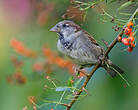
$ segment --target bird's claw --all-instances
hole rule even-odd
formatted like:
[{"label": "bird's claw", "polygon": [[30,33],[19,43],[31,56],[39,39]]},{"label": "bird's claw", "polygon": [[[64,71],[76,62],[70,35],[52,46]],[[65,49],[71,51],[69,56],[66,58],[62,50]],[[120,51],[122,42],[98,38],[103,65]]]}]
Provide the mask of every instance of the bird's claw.
[{"label": "bird's claw", "polygon": [[105,60],[104,56],[99,56],[99,61],[97,62],[102,64],[100,65],[104,65],[106,58]]}]

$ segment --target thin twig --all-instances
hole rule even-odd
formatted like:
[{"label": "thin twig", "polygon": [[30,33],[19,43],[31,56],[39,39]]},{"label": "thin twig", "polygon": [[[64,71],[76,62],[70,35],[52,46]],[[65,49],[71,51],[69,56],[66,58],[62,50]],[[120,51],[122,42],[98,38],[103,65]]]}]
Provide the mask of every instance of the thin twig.
[{"label": "thin twig", "polygon": [[107,49],[109,47],[108,42],[103,39],[102,40],[106,47]]},{"label": "thin twig", "polygon": [[61,96],[61,97],[59,101],[56,105],[55,108],[56,108],[58,104],[60,104],[63,98],[63,96],[64,96],[66,91],[64,91],[62,95]]},{"label": "thin twig", "polygon": [[[79,96],[82,92],[84,87],[85,88],[86,87],[89,81],[95,72],[100,66],[102,62],[101,62],[97,64],[93,67],[93,68],[89,75],[90,76],[87,76],[85,81],[82,86],[81,85],[80,91],[77,92],[75,96],[71,101],[70,103],[65,106],[67,107],[66,110],[70,110],[72,106],[76,101],[79,97]],[[104,56],[102,60],[104,61],[104,60],[108,55],[109,53],[116,44],[117,44],[118,40],[117,41],[118,36],[122,36],[124,32],[124,28],[123,28],[117,36],[112,42],[109,46],[105,52]],[[127,27],[126,26],[129,21],[132,21],[138,11],[138,7],[133,14],[125,25],[124,27]]]},{"label": "thin twig", "polygon": [[90,73],[89,77],[88,75],[85,81],[80,89],[81,90],[77,92],[76,95],[71,101],[68,105],[69,105],[66,110],[70,110],[70,109],[75,102],[78,98],[81,93],[82,93],[84,87],[85,88],[86,87],[88,83],[95,71],[99,68],[100,64],[101,63],[97,64],[96,64]]}]

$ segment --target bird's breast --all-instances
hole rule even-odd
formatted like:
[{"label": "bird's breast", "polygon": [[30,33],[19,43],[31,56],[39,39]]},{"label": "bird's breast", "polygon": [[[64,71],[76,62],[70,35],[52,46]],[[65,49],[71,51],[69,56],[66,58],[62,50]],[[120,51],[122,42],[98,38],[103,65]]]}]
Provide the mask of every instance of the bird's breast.
[{"label": "bird's breast", "polygon": [[63,36],[58,36],[60,37],[57,44],[57,47],[59,51],[70,58],[76,63],[81,65],[90,64],[94,64],[98,62],[98,58],[101,53],[101,48],[98,46],[94,44],[84,37],[85,36],[71,37],[71,36],[65,39]]},{"label": "bird's breast", "polygon": [[66,55],[70,55],[69,54],[71,50],[69,49],[67,49],[67,47],[68,43],[64,41],[59,39],[57,43],[57,47],[60,52]]}]

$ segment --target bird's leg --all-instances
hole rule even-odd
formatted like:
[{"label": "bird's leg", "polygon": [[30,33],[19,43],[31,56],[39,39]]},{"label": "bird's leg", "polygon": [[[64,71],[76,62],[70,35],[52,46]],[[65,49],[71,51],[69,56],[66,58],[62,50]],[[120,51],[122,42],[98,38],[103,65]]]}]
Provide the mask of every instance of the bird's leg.
[{"label": "bird's leg", "polygon": [[86,71],[83,71],[83,66],[75,66],[74,71],[75,69],[76,76],[79,76],[80,74],[81,73],[86,76],[90,76],[89,75]]},{"label": "bird's leg", "polygon": [[84,74],[83,75],[88,77],[89,75],[84,69],[80,69],[79,72],[80,73]]},{"label": "bird's leg", "polygon": [[101,66],[104,65],[107,59],[106,57],[105,59],[103,55],[100,55],[98,59],[98,63],[101,63]]},{"label": "bird's leg", "polygon": [[82,67],[77,65],[76,64],[73,68],[75,73],[77,73],[74,75],[78,76],[79,74],[80,69],[82,69]]}]

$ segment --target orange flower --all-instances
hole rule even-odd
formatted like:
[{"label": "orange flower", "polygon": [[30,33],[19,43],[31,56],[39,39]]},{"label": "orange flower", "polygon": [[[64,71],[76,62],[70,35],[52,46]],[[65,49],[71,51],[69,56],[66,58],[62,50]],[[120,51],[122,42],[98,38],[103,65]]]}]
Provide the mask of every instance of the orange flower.
[{"label": "orange flower", "polygon": [[125,45],[129,45],[130,43],[129,44],[129,39],[127,38],[122,38],[122,43]]},{"label": "orange flower", "polygon": [[23,44],[15,39],[13,41],[12,39],[10,43],[13,48],[19,47],[23,47]]},{"label": "orange flower", "polygon": [[56,63],[59,67],[64,68],[66,65],[67,63],[68,62],[60,57],[56,57],[55,60],[55,65]]},{"label": "orange flower", "polygon": [[38,62],[37,64],[36,62],[33,66],[33,69],[38,72],[42,71],[44,67],[44,65],[42,63]]},{"label": "orange flower", "polygon": [[131,20],[127,25],[128,28],[132,28],[132,26],[134,26],[133,22]]},{"label": "orange flower", "polygon": [[23,65],[23,61],[18,60],[14,55],[11,59],[11,60],[13,64],[16,68],[19,67],[21,67]]},{"label": "orange flower", "polygon": [[15,39],[13,40],[11,40],[10,45],[13,47],[16,52],[24,56],[33,58],[36,57],[36,53],[26,48],[25,47],[22,42],[20,42]]},{"label": "orange flower", "polygon": [[71,74],[74,74],[74,68],[73,70],[74,64],[70,63],[69,63],[67,67],[67,68]]},{"label": "orange flower", "polygon": [[42,50],[44,55],[46,56],[50,56],[48,57],[53,56],[53,52],[47,47],[44,47]]},{"label": "orange flower", "polygon": [[117,38],[120,43],[122,39],[122,37],[121,36],[117,36],[119,37]]},{"label": "orange flower", "polygon": [[124,32],[124,34],[128,36],[128,38],[125,37],[121,39],[121,37],[118,37],[118,41],[120,41],[120,39],[123,44],[128,46],[127,50],[128,52],[132,52],[134,47],[135,47],[134,40],[135,42],[134,33],[133,31],[132,33],[132,28],[134,25],[132,21],[130,21],[127,25],[127,27],[125,27]]},{"label": "orange flower", "polygon": [[17,72],[7,77],[8,84],[9,83],[21,84],[25,84],[27,82],[27,78],[24,76],[23,76],[21,72]]},{"label": "orange flower", "polygon": [[37,57],[37,55],[34,51],[27,49],[26,48],[23,54],[25,56],[33,58]]},{"label": "orange flower", "polygon": [[24,47],[22,43],[14,39],[13,41],[12,39],[10,43],[11,45],[15,50],[16,52],[21,54],[24,53],[25,48]]},{"label": "orange flower", "polygon": [[52,51],[47,47],[44,47],[42,51],[43,51],[44,56],[48,57],[47,58],[47,62],[50,64],[55,64],[60,67],[63,68],[65,68],[69,70],[69,72],[73,74],[74,73],[73,69],[72,69],[74,65],[71,61],[67,60],[64,59],[57,55],[58,54]]},{"label": "orange flower", "polygon": [[128,50],[127,48],[128,52],[132,52],[133,48],[133,47],[128,46]]},{"label": "orange flower", "polygon": [[129,42],[133,42],[135,40],[133,36],[127,38],[131,41]]},{"label": "orange flower", "polygon": [[131,32],[129,36],[132,37],[134,36],[134,32]]},{"label": "orange flower", "polygon": [[130,46],[134,48],[135,46],[134,42],[133,44],[132,42]]},{"label": "orange flower", "polygon": [[27,78],[24,76],[19,72],[18,72],[14,74],[13,77],[18,84],[25,84],[27,82]]},{"label": "orange flower", "polygon": [[126,27],[124,31],[125,33],[125,35],[130,35],[130,34],[132,31],[132,29],[127,27]]}]

